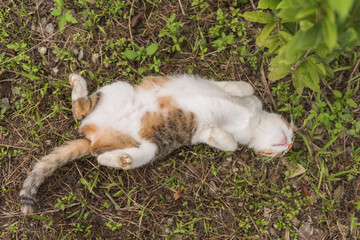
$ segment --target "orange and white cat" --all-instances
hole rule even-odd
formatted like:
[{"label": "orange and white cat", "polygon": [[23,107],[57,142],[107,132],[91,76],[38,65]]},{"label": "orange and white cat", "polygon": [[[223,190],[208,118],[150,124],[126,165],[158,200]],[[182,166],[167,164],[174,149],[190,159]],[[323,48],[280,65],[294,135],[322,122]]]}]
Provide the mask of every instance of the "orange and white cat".
[{"label": "orange and white cat", "polygon": [[73,88],[72,93],[73,115],[78,119],[83,119],[80,127],[81,139],[72,141],[54,150],[38,162],[25,181],[20,194],[23,202],[21,210],[25,214],[32,214],[35,203],[37,192],[44,179],[56,169],[69,162],[85,155],[91,155],[96,156],[99,163],[106,166],[125,169],[132,169],[148,163],[155,159],[163,158],[181,146],[203,143],[225,151],[235,151],[239,144],[245,144],[252,148],[260,155],[273,157],[284,154],[291,148],[293,139],[293,129],[280,115],[263,111],[261,101],[254,95],[254,91],[250,84],[243,82],[218,82],[191,75],[179,75],[164,77],[145,77],[140,85],[133,86],[125,82],[117,82],[103,87],[88,97],[86,82],[80,75],[71,74],[68,79]]}]

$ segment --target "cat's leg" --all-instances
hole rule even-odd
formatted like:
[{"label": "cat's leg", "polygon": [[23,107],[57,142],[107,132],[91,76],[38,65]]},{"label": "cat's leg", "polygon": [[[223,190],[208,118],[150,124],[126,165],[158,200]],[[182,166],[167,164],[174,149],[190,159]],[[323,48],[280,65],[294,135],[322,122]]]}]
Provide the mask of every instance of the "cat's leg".
[{"label": "cat's leg", "polygon": [[252,86],[248,83],[243,81],[221,81],[219,82],[214,82],[216,85],[222,89],[227,93],[233,96],[243,97],[245,96],[249,96],[253,94],[254,94],[254,90]]},{"label": "cat's leg", "polygon": [[225,151],[235,151],[237,148],[237,144],[232,134],[227,132],[222,129],[217,127],[212,127],[214,128],[207,128],[197,133],[193,139],[193,143],[205,143],[211,146],[219,149]]},{"label": "cat's leg", "polygon": [[73,114],[76,119],[81,119],[85,117],[93,111],[93,110],[99,102],[101,98],[101,93],[97,92],[88,97],[88,93],[86,85],[86,82],[84,78],[77,74],[71,74],[69,77],[69,81],[72,87],[73,87],[72,94],[72,108]]},{"label": "cat's leg", "polygon": [[105,166],[125,169],[125,170],[134,168],[139,167],[148,163],[154,159],[157,149],[156,145],[152,143],[148,142],[142,142],[139,147],[127,148],[110,151],[104,153],[99,155],[97,159],[99,163]]}]

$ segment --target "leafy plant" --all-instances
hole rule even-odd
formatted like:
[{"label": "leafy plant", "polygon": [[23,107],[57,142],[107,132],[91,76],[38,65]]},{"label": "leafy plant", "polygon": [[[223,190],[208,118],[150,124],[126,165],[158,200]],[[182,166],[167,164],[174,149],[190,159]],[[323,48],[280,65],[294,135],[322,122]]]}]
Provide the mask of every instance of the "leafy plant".
[{"label": "leafy plant", "polygon": [[70,10],[63,11],[62,8],[63,6],[64,8],[64,4],[62,0],[54,0],[56,6],[51,13],[51,15],[56,16],[58,21],[58,26],[60,30],[63,29],[68,22],[73,23],[78,23],[78,21],[72,15],[70,11]]},{"label": "leafy plant", "polygon": [[251,21],[267,24],[263,29],[256,40],[257,45],[268,48],[268,52],[275,57],[270,62],[269,73],[268,78],[273,81],[280,79],[290,74],[294,85],[297,91],[301,94],[305,86],[316,92],[320,92],[319,82],[327,76],[333,76],[333,71],[328,64],[348,47],[353,47],[359,45],[360,27],[360,2],[353,0],[345,1],[319,0],[315,1],[307,0],[259,0],[258,9],[271,9],[275,16],[262,11],[251,12],[247,12],[242,16]]},{"label": "leafy plant", "polygon": [[313,137],[317,127],[324,126],[327,130],[332,136],[332,137],[347,130],[347,133],[354,136],[359,136],[359,128],[360,123],[354,119],[352,109],[356,109],[358,106],[352,98],[353,90],[350,89],[343,95],[340,91],[336,90],[333,91],[333,95],[335,100],[332,104],[326,99],[322,98],[319,93],[316,97],[316,102],[313,106],[304,122],[304,126],[309,122],[311,127],[310,136]]},{"label": "leafy plant", "polygon": [[167,28],[162,29],[159,34],[158,37],[162,37],[167,36],[172,39],[173,43],[172,50],[174,53],[175,51],[182,52],[181,48],[180,46],[183,41],[185,37],[184,36],[178,37],[179,29],[185,24],[180,21],[175,21],[176,17],[176,15],[174,12],[168,19],[166,23],[166,26]]}]

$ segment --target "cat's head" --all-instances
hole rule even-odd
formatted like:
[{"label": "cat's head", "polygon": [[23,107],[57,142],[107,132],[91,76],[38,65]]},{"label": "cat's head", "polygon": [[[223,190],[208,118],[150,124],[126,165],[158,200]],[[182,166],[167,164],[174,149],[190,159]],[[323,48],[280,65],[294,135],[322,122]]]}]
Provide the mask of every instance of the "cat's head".
[{"label": "cat's head", "polygon": [[258,155],[262,156],[266,156],[273,157],[280,156],[287,152],[292,146],[293,140],[293,127],[283,118],[279,115],[274,113],[270,113],[263,111],[261,115],[259,123],[257,127],[255,128],[253,136],[249,143],[249,147],[253,148]]}]

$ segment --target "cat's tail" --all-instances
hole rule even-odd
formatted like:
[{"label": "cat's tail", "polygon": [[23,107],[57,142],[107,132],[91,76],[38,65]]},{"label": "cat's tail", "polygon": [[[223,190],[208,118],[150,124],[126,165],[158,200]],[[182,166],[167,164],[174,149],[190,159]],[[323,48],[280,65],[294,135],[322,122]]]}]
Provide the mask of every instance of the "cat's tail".
[{"label": "cat's tail", "polygon": [[45,156],[38,162],[36,164],[34,168],[26,179],[20,192],[20,196],[22,197],[22,204],[21,211],[26,215],[31,214],[35,205],[36,199],[36,195],[41,184],[42,184],[46,177],[53,173],[56,169],[64,165],[69,162],[86,155],[90,154],[90,141],[86,139],[78,139],[80,140],[75,140],[68,143],[55,149],[49,154]]}]

